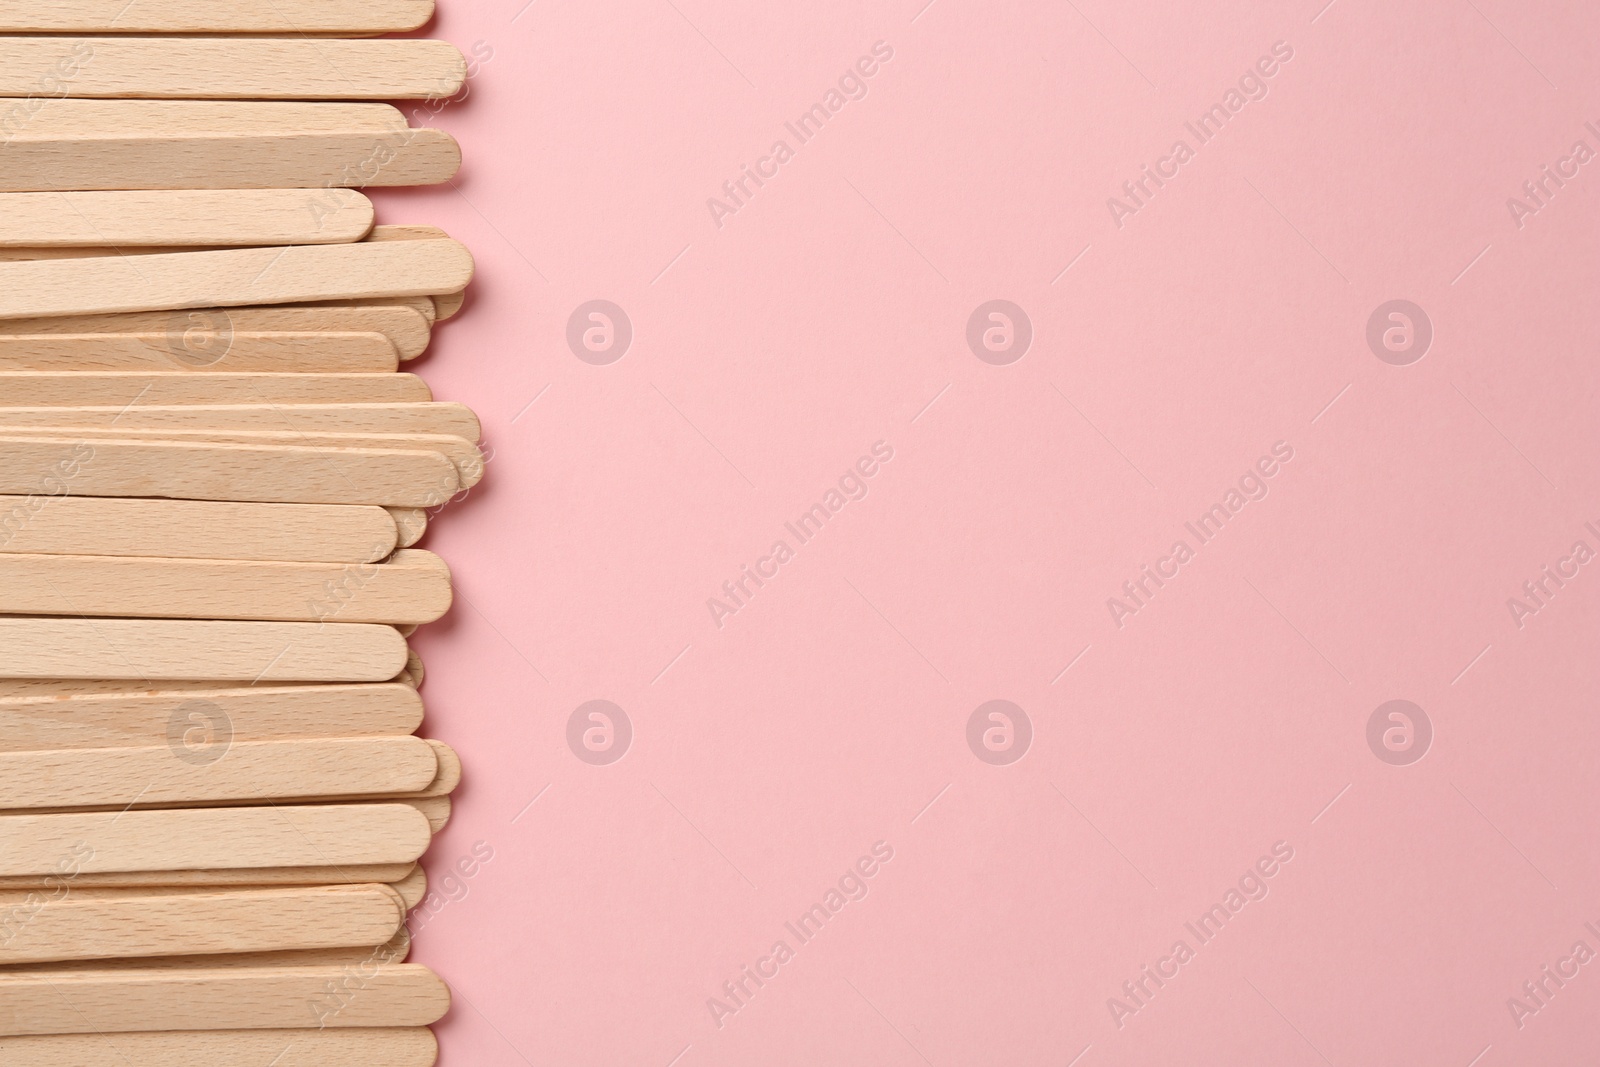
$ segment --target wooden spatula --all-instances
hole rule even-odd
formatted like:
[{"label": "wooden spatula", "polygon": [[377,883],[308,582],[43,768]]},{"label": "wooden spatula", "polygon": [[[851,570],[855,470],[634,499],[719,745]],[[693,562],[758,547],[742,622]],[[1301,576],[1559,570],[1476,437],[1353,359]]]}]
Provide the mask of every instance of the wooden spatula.
[{"label": "wooden spatula", "polygon": [[0,38],[0,96],[25,96],[54,79],[59,95],[70,98],[369,100],[452,97],[460,92],[466,76],[466,60],[452,44],[437,40],[319,40],[302,37],[55,37],[38,35]]},{"label": "wooden spatula", "polygon": [[375,218],[372,203],[353,189],[273,189],[223,191],[193,190],[113,191],[0,194],[0,216],[6,223],[0,230],[0,247],[50,247],[105,246],[124,249],[146,246],[203,246],[236,247],[360,241],[371,232]]}]

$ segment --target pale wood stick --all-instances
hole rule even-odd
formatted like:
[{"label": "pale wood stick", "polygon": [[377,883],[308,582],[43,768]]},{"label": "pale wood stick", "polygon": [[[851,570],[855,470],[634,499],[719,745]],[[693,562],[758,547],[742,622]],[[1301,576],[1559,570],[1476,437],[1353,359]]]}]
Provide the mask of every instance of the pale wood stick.
[{"label": "pale wood stick", "polygon": [[428,512],[421,508],[391,508],[389,510],[397,529],[399,547],[409,547],[419,542],[426,531],[428,523]]},{"label": "pale wood stick", "polygon": [[292,680],[331,682],[391,681],[408,666],[408,647],[392,627],[374,625],[214,621],[17,618],[0,617],[0,678],[109,679],[136,673],[150,679],[231,679],[253,683]]},{"label": "pale wood stick", "polygon": [[426,817],[403,802],[369,804],[194,808],[85,813],[20,814],[0,817],[0,876],[42,875],[61,871],[65,862],[85,875],[102,872],[169,871],[414,863],[432,840]]},{"label": "pale wood stick", "polygon": [[449,240],[430,240],[294,246],[149,255],[0,263],[0,318],[87,314],[283,303],[322,299],[350,299],[426,295],[463,289],[473,276],[473,259],[461,243]]},{"label": "pale wood stick", "polygon": [[[13,925],[11,937],[0,944],[0,964],[145,957],[182,954],[191,955],[384,945],[399,928],[402,903],[397,893],[385,884],[348,886],[208,891],[164,894],[155,891],[99,896],[89,893],[70,893],[29,910],[26,920]],[[0,899],[0,906],[24,904],[23,897],[44,895],[12,892]]]},{"label": "pale wood stick", "polygon": [[181,429],[131,430],[120,426],[108,429],[75,427],[0,427],[2,435],[93,442],[99,440],[164,441],[245,445],[294,446],[322,449],[368,449],[436,452],[447,457],[456,468],[461,488],[471,488],[480,482],[485,472],[485,459],[480,450],[464,438],[451,435],[421,434],[310,433],[298,430],[263,430]]},{"label": "pale wood stick", "polygon": [[339,1067],[434,1067],[437,1061],[437,1041],[428,1027],[401,1028],[184,1031],[157,1033],[99,1033],[0,1038],[0,1059],[10,1067],[125,1067],[161,1064],[165,1067]]},{"label": "pale wood stick", "polygon": [[461,488],[456,467],[444,454],[418,450],[350,449],[194,443],[122,439],[80,440],[12,435],[0,435],[0,493],[49,493],[54,483],[66,484],[73,495],[122,497],[139,496],[228,501],[330,504],[381,504],[399,506],[432,506],[447,500]]},{"label": "pale wood stick", "polygon": [[102,315],[70,316],[0,320],[0,337],[17,335],[154,333],[166,335],[171,346],[199,357],[215,350],[231,336],[241,333],[293,333],[316,334],[332,332],[381,333],[389,339],[403,361],[421,356],[429,344],[434,310],[430,298],[405,298],[429,303],[427,314],[411,304],[370,305],[280,305],[257,307],[186,309],[173,312],[139,312]]},{"label": "pale wood stick", "polygon": [[[40,133],[31,126],[5,143],[7,168],[0,172],[0,192],[103,190],[317,188],[347,188],[416,186],[447,182],[460,169],[460,145],[444,131],[424,128],[385,132],[230,133],[177,137],[150,134],[92,137]],[[320,298],[315,295],[291,298],[297,303]],[[5,125],[5,109],[0,108],[0,129]]]},{"label": "pale wood stick", "polygon": [[[319,966],[371,967],[405,962],[412,947],[410,931],[403,925],[388,942],[376,948],[361,946],[205,955],[185,955],[23,964],[0,967],[0,974],[128,970],[187,970],[221,968],[247,968]],[[150,893],[151,889],[73,889],[75,899],[81,894]],[[163,887],[158,891],[164,894],[179,893],[190,890]],[[0,1062],[10,1062],[3,1059],[4,1042],[0,1040]]]},{"label": "pale wood stick", "polygon": [[434,0],[236,0],[222,5],[212,0],[52,0],[47,5],[31,0],[0,0],[0,33],[25,33],[276,34],[290,36],[301,34],[383,34],[415,30],[430,21],[434,10]]},{"label": "pale wood stick", "polygon": [[291,306],[306,307],[333,306],[406,306],[423,315],[431,325],[437,312],[431,297],[406,297],[353,301],[318,301],[304,302]]},{"label": "pale wood stick", "polygon": [[22,97],[38,93],[40,84],[60,85],[54,94],[71,98],[379,100],[452,97],[460,92],[466,77],[466,59],[451,43],[437,40],[317,40],[300,37],[25,37],[0,37],[0,96]]},{"label": "pale wood stick", "polygon": [[256,432],[438,434],[476,442],[482,437],[478,418],[462,404],[443,402],[383,404],[298,404],[267,401],[254,404],[213,405],[202,404],[77,407],[0,407],[0,428],[25,427],[121,429],[142,431],[182,431],[205,430]]},{"label": "pale wood stick", "polygon": [[[411,131],[405,116],[393,105],[377,103],[329,103],[209,101],[79,100],[43,96],[21,104],[0,104],[0,136],[8,136],[11,147],[32,138],[61,141],[82,139],[189,140],[211,136],[234,137],[242,135],[290,136],[304,134],[404,134]],[[267,184],[255,188],[288,188]],[[13,151],[7,146],[8,165]]]},{"label": "pale wood stick", "polygon": [[425,897],[427,893],[428,879],[426,870],[420,865],[405,878],[390,884],[401,896],[407,911],[415,908]]},{"label": "pale wood stick", "polygon": [[[0,1036],[172,1031],[203,1024],[221,1030],[264,1030],[290,1028],[423,1027],[442,1018],[449,1008],[450,994],[443,982],[424,966],[396,963],[378,970],[356,990],[342,967],[306,967],[131,971],[127,970],[89,971],[58,975],[0,974]],[[329,986],[343,994],[329,995]]]},{"label": "pale wood stick", "polygon": [[[216,690],[237,688],[238,680],[185,680],[169,679],[156,682],[144,679],[26,679],[0,677],[0,698],[11,700],[42,700],[86,696],[145,694],[197,690]],[[316,683],[278,681],[271,684],[275,687],[297,687]]]},{"label": "pale wood stick", "polygon": [[346,242],[364,239],[373,229],[374,210],[369,199],[354,190],[271,189],[224,191],[194,190],[116,191],[0,194],[0,214],[7,222],[0,234],[0,247],[69,247],[211,246],[230,247]]},{"label": "pale wood stick", "polygon": [[436,321],[445,321],[454,317],[459,313],[465,301],[466,294],[464,289],[455,293],[438,295],[432,298],[436,309]]},{"label": "pale wood stick", "polygon": [[[402,864],[346,864],[337,866],[138,872],[105,872],[78,875],[70,882],[75,889],[90,888],[152,887],[165,889],[179,887],[245,887],[271,885],[332,885],[374,882],[386,884],[407,877],[416,867],[415,863]],[[62,875],[51,873],[0,877],[0,888],[53,890],[61,884]]]},{"label": "pale wood stick", "polygon": [[0,615],[59,615],[108,617],[400,624],[432,622],[447,613],[452,600],[450,571],[442,559],[429,551],[410,549],[397,552],[385,562],[372,564],[302,563],[235,560],[0,554]]},{"label": "pale wood stick", "polygon": [[176,733],[180,741],[192,730],[209,731],[211,739],[244,742],[327,737],[405,736],[421,727],[424,705],[415,690],[398,682],[349,685],[264,686],[223,689],[0,697],[0,753],[34,750],[89,749],[167,744]]},{"label": "pale wood stick", "polygon": [[406,665],[396,680],[408,685],[415,689],[420,689],[425,680],[425,670],[423,662],[419,654],[413,649],[408,651],[408,655]]},{"label": "pale wood stick", "polygon": [[35,495],[31,496],[0,496],[0,553],[339,563],[372,563],[390,556],[398,546],[398,533],[391,515],[378,506],[256,503]]},{"label": "pale wood stick", "polygon": [[462,763],[457,753],[447,744],[441,741],[431,739],[427,742],[434,752],[437,762],[437,775],[419,795],[423,797],[435,797],[448,796],[458,788],[462,777]]},{"label": "pale wood stick", "polygon": [[409,799],[402,801],[418,810],[427,818],[432,832],[436,835],[447,825],[451,815],[452,803],[448,796]]},{"label": "pale wood stick", "polygon": [[308,333],[235,332],[215,339],[216,347],[208,351],[194,348],[167,334],[53,334],[31,335],[0,334],[0,370],[14,371],[93,372],[139,371],[206,373],[383,373],[396,371],[400,357],[392,342],[382,333],[334,332]]},{"label": "pale wood stick", "polygon": [[135,404],[153,406],[240,404],[241,400],[258,405],[337,404],[413,404],[431,401],[431,393],[423,380],[412,374],[216,374],[198,375],[187,373],[72,373],[0,372],[0,396],[9,407],[108,407],[132,409]]},{"label": "pale wood stick", "polygon": [[177,727],[167,745],[0,753],[0,809],[15,812],[25,809],[180,804],[395,795],[425,790],[438,774],[437,761],[427,742],[415,737],[332,738],[233,742],[212,733],[210,723],[203,720],[187,732]]}]

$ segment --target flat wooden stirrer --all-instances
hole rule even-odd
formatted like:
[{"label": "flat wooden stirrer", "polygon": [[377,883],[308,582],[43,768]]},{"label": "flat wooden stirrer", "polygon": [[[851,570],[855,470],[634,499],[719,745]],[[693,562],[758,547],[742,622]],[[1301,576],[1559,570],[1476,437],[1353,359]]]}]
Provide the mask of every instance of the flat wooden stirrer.
[{"label": "flat wooden stirrer", "polygon": [[47,491],[28,496],[0,496],[0,553],[339,563],[373,563],[390,555],[398,546],[398,533],[391,515],[380,507],[367,505],[288,504],[68,496],[53,495]]},{"label": "flat wooden stirrer", "polygon": [[80,440],[12,435],[0,435],[0,493],[19,494],[50,491],[43,479],[52,478],[74,495],[120,497],[140,496],[203,500],[331,504],[376,504],[423,508],[445,502],[461,488],[456,466],[441,453],[417,450],[344,449],[195,443],[155,440]]},{"label": "flat wooden stirrer", "polygon": [[344,189],[269,189],[226,191],[192,190],[115,191],[0,194],[0,216],[7,220],[0,232],[0,247],[48,247],[107,246],[124,249],[145,246],[203,246],[236,247],[348,242],[364,239],[374,226],[372,202],[360,193]]},{"label": "flat wooden stirrer", "polygon": [[431,552],[407,548],[379,564],[356,564],[81,556],[0,553],[0,615],[46,615],[305,622],[414,624],[434,621],[447,612],[452,600],[450,571],[442,559]]},{"label": "flat wooden stirrer", "polygon": [[182,752],[195,747],[202,756],[236,743],[328,737],[395,737],[411,734],[422,725],[423,703],[414,688],[398,683],[371,684],[259,686],[223,689],[0,697],[0,752],[172,745]]},{"label": "flat wooden stirrer", "polygon": [[131,409],[137,404],[153,406],[239,404],[276,405],[319,404],[412,404],[430,402],[432,395],[423,379],[411,374],[276,374],[100,372],[82,373],[0,372],[0,397],[7,407],[107,407]]},{"label": "flat wooden stirrer", "polygon": [[407,667],[409,651],[403,638],[392,627],[376,625],[214,621],[32,618],[0,617],[0,678],[83,679],[124,678],[131,673],[151,679],[231,679],[253,684],[274,681],[363,682],[392,681]]},{"label": "flat wooden stirrer", "polygon": [[[81,891],[46,901],[0,945],[0,964],[329,948],[345,946],[380,946],[392,938],[401,924],[402,899],[387,885],[352,886],[161,893],[157,890],[136,893]],[[30,894],[13,890],[0,895],[0,907],[23,905]]]},{"label": "flat wooden stirrer", "polygon": [[412,736],[258,741],[230,741],[213,733],[195,737],[185,730],[159,746],[0,753],[0,810],[13,812],[37,808],[80,808],[298,799],[304,797],[354,797],[404,794],[426,789],[438,774],[437,759],[426,741]]},{"label": "flat wooden stirrer", "polygon": [[303,37],[23,37],[0,37],[0,96],[26,96],[54,79],[59,96],[75,98],[379,100],[452,97],[460,92],[466,76],[466,60],[455,46],[441,40],[320,40]]},{"label": "flat wooden stirrer", "polygon": [[421,28],[434,14],[434,0],[234,0],[222,5],[213,0],[51,0],[46,5],[33,0],[0,0],[0,33],[276,34],[290,36],[300,34],[334,34],[349,35],[398,33]]},{"label": "flat wooden stirrer", "polygon": [[179,1031],[206,1024],[220,1030],[272,1030],[299,1027],[330,1029],[425,1026],[441,1019],[450,1007],[450,993],[442,981],[427,968],[416,964],[396,964],[378,969],[356,997],[337,997],[328,993],[349,977],[341,967],[303,967],[133,971],[121,969],[43,975],[24,972],[0,975],[0,1036]]},{"label": "flat wooden stirrer", "polygon": [[[370,967],[405,962],[411,948],[410,931],[403,926],[388,942],[378,947],[361,946],[257,952],[102,959],[90,961],[76,960],[14,965],[0,969],[0,973],[61,973],[120,969],[141,970],[191,970],[225,968],[254,968],[312,966]],[[150,889],[101,889],[78,892],[91,892],[98,896],[113,893],[151,893]],[[193,891],[164,887],[158,891],[165,894]]]},{"label": "flat wooden stirrer", "polygon": [[[154,140],[165,138],[200,139],[217,136],[257,135],[275,137],[305,134],[404,134],[411,130],[403,113],[394,105],[374,103],[204,101],[78,100],[53,97],[36,97],[28,103],[27,123],[13,131],[7,148],[8,162],[14,146],[30,138],[46,141],[121,139]],[[300,188],[296,186],[257,185],[253,188]],[[158,189],[179,188],[170,184],[154,186]]]},{"label": "flat wooden stirrer", "polygon": [[[112,428],[143,431],[184,431],[205,430],[262,432],[439,434],[475,442],[481,439],[481,427],[475,415],[462,404],[445,402],[382,404],[302,404],[268,401],[251,404],[206,404],[148,405],[141,401],[136,407],[125,403],[95,407],[0,407],[0,432],[13,427],[47,428]],[[258,383],[269,391],[281,391],[282,382],[271,381]],[[163,378],[150,389],[179,385]]]},{"label": "flat wooden stirrer", "polygon": [[0,1059],[10,1067],[127,1067],[131,1064],[171,1067],[361,1067],[435,1067],[439,1050],[433,1032],[425,1027],[404,1028],[201,1031],[154,1033],[101,1033],[0,1038]]},{"label": "flat wooden stirrer", "polygon": [[[335,885],[370,882],[387,884],[407,877],[416,867],[416,863],[392,864],[340,864],[336,866],[284,867],[138,872],[102,872],[77,875],[70,884],[79,888],[100,888],[253,887],[271,885]],[[64,876],[53,871],[47,874],[0,876],[0,889],[56,889]]]},{"label": "flat wooden stirrer", "polygon": [[86,314],[300,302],[310,300],[412,296],[455,291],[466,287],[473,274],[473,258],[458,241],[424,240],[281,247],[0,263],[0,318]]},{"label": "flat wooden stirrer", "polygon": [[0,333],[0,371],[91,372],[136,371],[210,373],[383,373],[396,371],[400,356],[391,341],[382,333],[336,332],[300,333],[231,332],[215,339],[215,346],[208,351],[195,344],[191,336],[162,333],[136,334],[57,334],[23,335]]},{"label": "flat wooden stirrer", "polygon": [[0,815],[0,876],[40,876],[75,868],[82,875],[104,872],[140,872],[414,863],[432,841],[428,821],[418,810],[403,803],[200,808],[88,813]]},{"label": "flat wooden stirrer", "polygon": [[402,360],[414,359],[425,351],[430,340],[433,309],[427,314],[407,305],[286,305],[200,309],[0,320],[0,336],[71,334],[160,334],[166,336],[169,348],[203,360],[229,344],[233,336],[245,333],[279,333],[318,334],[342,332],[379,333],[387,337]]}]

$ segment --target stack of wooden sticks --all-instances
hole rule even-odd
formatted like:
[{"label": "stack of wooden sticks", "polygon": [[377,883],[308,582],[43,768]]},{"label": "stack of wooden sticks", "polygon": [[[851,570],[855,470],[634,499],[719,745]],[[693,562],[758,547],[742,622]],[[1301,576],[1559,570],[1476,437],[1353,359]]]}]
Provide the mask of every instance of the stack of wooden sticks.
[{"label": "stack of wooden sticks", "polygon": [[461,764],[445,744],[420,738],[422,667],[406,638],[450,607],[451,575],[441,558],[415,547],[432,512],[483,477],[478,419],[462,405],[435,402],[423,379],[398,369],[425,351],[435,324],[459,311],[474,266],[466,249],[433,227],[377,226],[363,187],[440,183],[455,175],[460,153],[450,136],[407,121],[390,100],[443,101],[461,92],[468,66],[450,44],[377,36],[426,24],[433,0],[0,0],[0,1062],[10,1067],[432,1065],[449,991],[427,968],[407,963],[406,915],[428,892],[418,860],[447,819]]}]

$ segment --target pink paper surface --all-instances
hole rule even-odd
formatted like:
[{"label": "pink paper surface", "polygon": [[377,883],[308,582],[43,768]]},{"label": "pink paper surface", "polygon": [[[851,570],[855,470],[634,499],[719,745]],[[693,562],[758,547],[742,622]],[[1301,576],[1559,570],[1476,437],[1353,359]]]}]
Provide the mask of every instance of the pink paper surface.
[{"label": "pink paper surface", "polygon": [[[459,749],[467,769],[451,821],[427,859],[434,894],[415,916],[416,954],[455,989],[440,1062],[456,1065],[1558,1065],[1595,1063],[1600,1039],[1600,815],[1596,803],[1600,516],[1595,286],[1600,277],[1600,10],[1578,3],[1321,1],[728,3],[723,0],[445,0],[433,28],[476,59],[469,97],[430,119],[461,139],[467,162],[454,186],[380,196],[380,221],[438,223],[471,246],[480,268],[468,302],[419,367],[438,395],[479,411],[492,457],[484,484],[436,518],[426,543],[453,565],[457,607],[415,639],[427,665],[428,731]],[[820,531],[789,528],[818,504]]]}]

